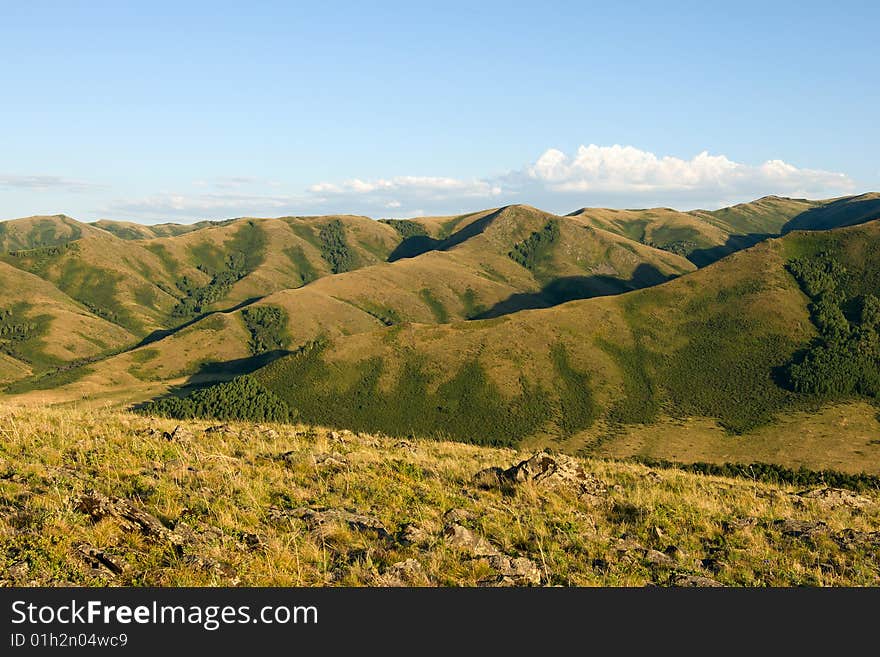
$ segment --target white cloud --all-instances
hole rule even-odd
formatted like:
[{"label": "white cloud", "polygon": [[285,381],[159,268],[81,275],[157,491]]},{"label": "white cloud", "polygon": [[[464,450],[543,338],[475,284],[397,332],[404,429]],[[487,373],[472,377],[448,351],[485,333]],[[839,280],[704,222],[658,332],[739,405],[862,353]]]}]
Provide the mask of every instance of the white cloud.
[{"label": "white cloud", "polygon": [[659,157],[653,153],[630,146],[599,146],[593,144],[579,147],[573,158],[556,149],[549,149],[532,165],[526,168],[526,176],[551,192],[571,192],[628,193],[642,197],[654,192],[658,196],[684,192],[705,197],[716,195],[725,196],[742,194],[747,197],[768,194],[817,194],[852,190],[855,184],[844,174],[812,169],[800,169],[781,160],[771,160],[755,167],[735,162],[722,155],[712,155],[705,150],[689,160],[669,156]]},{"label": "white cloud", "polygon": [[9,175],[0,174],[0,188],[15,189],[32,189],[36,190],[59,189],[69,191],[83,191],[100,188],[100,186],[89,182],[51,175]]},{"label": "white cloud", "polygon": [[[485,180],[463,180],[447,177],[409,176],[400,176],[388,179],[363,180],[356,178],[340,183],[321,182],[308,187],[309,192],[326,196],[347,197],[377,197],[383,195],[399,195],[423,198],[427,200],[440,200],[450,198],[487,198],[500,194],[502,189]],[[390,201],[383,198],[382,202],[386,204]]]},{"label": "white cloud", "polygon": [[401,176],[386,178],[352,178],[344,181],[320,181],[302,190],[282,195],[285,184],[241,176],[213,179],[207,184],[218,189],[218,193],[164,193],[138,200],[117,201],[104,209],[111,215],[134,215],[151,219],[184,218],[188,219],[297,214],[362,214],[377,217],[390,216],[403,217],[424,214],[451,214],[515,203],[528,203],[560,214],[585,206],[634,207],[668,206],[681,209],[712,208],[750,200],[769,194],[817,198],[830,197],[852,192],[856,185],[846,174],[799,167],[775,158],[760,164],[742,163],[704,151],[688,159],[655,154],[632,146],[580,146],[572,156],[551,147],[530,164],[505,174],[472,179],[435,176]]}]

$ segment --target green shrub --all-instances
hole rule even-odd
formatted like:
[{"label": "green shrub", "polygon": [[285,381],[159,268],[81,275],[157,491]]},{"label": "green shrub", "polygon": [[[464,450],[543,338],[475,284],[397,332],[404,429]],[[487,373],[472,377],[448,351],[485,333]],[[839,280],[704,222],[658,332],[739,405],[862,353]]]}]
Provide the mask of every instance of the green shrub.
[{"label": "green shrub", "polygon": [[330,266],[332,272],[336,274],[352,270],[356,267],[356,259],[347,242],[343,225],[340,220],[336,219],[322,226],[319,233],[321,255]]},{"label": "green shrub", "polygon": [[535,273],[539,265],[549,258],[553,244],[559,239],[560,232],[558,221],[554,219],[549,221],[541,231],[534,232],[525,240],[516,244],[508,254],[509,257],[522,266]]},{"label": "green shrub", "polygon": [[181,419],[188,419],[196,417],[219,420],[243,420],[259,422],[288,422],[294,418],[286,404],[273,393],[249,376],[245,375],[224,383],[194,392],[186,397],[169,397],[146,403],[134,409],[139,413]]},{"label": "green shrub", "polygon": [[205,285],[199,286],[185,276],[177,281],[177,286],[184,296],[172,310],[171,317],[180,320],[186,320],[204,313],[209,306],[224,298],[234,284],[254,271],[264,261],[266,249],[266,235],[254,221],[246,221],[232,238],[226,241],[222,252],[207,244],[197,248],[199,256],[203,259],[198,267],[213,278]]},{"label": "green shrub", "polygon": [[731,463],[719,464],[699,462],[687,464],[671,462],[666,460],[635,456],[632,460],[650,467],[682,470],[690,473],[735,478],[744,478],[776,485],[790,485],[802,487],[817,486],[838,487],[858,491],[880,490],[880,477],[864,473],[852,474],[829,470],[814,471],[803,467],[793,469],[774,464],[757,462],[749,464],[741,464]]},{"label": "green shrub", "polygon": [[551,357],[557,377],[556,382],[556,388],[560,409],[560,415],[558,423],[563,436],[567,437],[591,426],[594,422],[598,414],[598,408],[594,400],[590,386],[590,378],[588,374],[573,369],[570,363],[568,353],[563,345],[557,344],[551,349]]},{"label": "green shrub", "polygon": [[521,380],[521,394],[506,398],[488,378],[482,366],[476,361],[467,361],[451,379],[439,383],[436,392],[430,392],[432,380],[421,363],[413,357],[404,358],[391,389],[383,391],[378,384],[386,365],[382,358],[374,357],[355,364],[326,363],[322,356],[326,344],[314,342],[292,356],[278,360],[254,374],[263,385],[284,400],[304,421],[367,431],[380,431],[394,435],[414,435],[442,437],[480,444],[515,445],[522,437],[533,434],[550,419],[550,408],[546,392]]},{"label": "green shrub", "polygon": [[425,301],[432,313],[436,322],[441,324],[449,322],[449,315],[446,309],[440,300],[435,297],[429,288],[423,288],[419,293],[420,297]]},{"label": "green shrub", "polygon": [[833,397],[860,395],[875,398],[880,397],[880,336],[878,332],[880,313],[880,302],[861,277],[854,277],[840,261],[839,256],[831,252],[823,252],[795,259],[788,263],[788,268],[810,299],[811,318],[820,336],[797,358],[789,364],[787,371],[789,385],[795,391]]},{"label": "green shrub", "polygon": [[318,273],[309,261],[305,254],[304,249],[300,246],[294,246],[284,249],[284,252],[296,268],[301,279],[301,284],[305,285],[319,277]]},{"label": "green shrub", "polygon": [[258,355],[270,351],[283,349],[287,344],[287,315],[283,308],[276,306],[253,306],[242,310],[242,316],[251,337],[249,343],[250,350],[253,355]]},{"label": "green shrub", "polygon": [[5,353],[17,359],[28,363],[38,368],[51,366],[59,363],[57,359],[44,353],[44,346],[43,339],[49,331],[51,316],[46,314],[33,316],[28,314],[32,306],[25,302],[20,301],[8,307],[0,308],[0,352]]},{"label": "green shrub", "polygon": [[394,228],[404,239],[412,237],[427,236],[428,234],[424,227],[420,224],[411,220],[400,220],[382,219],[379,223],[384,223]]}]

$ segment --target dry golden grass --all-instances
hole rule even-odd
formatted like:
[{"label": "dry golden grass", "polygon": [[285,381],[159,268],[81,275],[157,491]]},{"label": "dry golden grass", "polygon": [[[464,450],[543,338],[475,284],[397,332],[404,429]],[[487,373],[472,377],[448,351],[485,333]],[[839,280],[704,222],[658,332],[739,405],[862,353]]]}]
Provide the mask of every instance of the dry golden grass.
[{"label": "dry golden grass", "polygon": [[[172,438],[175,422],[98,409],[21,407],[0,405],[0,578],[7,584],[159,585],[475,585],[498,574],[490,561],[453,548],[443,536],[444,516],[451,508],[465,511],[460,522],[502,554],[528,559],[540,569],[542,585],[667,585],[686,575],[706,577],[731,586],[878,585],[880,580],[877,545],[880,515],[876,491],[837,506],[798,496],[793,488],[690,474],[604,460],[581,460],[584,470],[604,483],[607,493],[585,497],[570,488],[547,489],[539,483],[526,483],[507,493],[475,487],[471,477],[485,466],[510,466],[530,454],[449,443],[329,432],[315,427],[236,424],[208,433],[206,422],[185,422]],[[149,535],[110,515],[97,521],[77,508],[84,494],[119,498],[155,517],[168,529]],[[364,515],[389,531],[389,539],[331,520],[319,532],[290,513],[300,507],[349,511]],[[118,575],[80,555],[83,544],[124,568]],[[396,535],[409,522],[424,531],[424,544],[406,545]]]}]

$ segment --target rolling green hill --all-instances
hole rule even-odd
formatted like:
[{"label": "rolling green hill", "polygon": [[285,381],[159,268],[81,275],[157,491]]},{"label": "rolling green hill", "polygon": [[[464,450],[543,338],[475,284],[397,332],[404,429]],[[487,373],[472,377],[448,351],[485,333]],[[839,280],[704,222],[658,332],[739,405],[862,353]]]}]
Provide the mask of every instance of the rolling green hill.
[{"label": "rolling green hill", "polygon": [[[563,218],[523,204],[456,216],[380,221],[350,216],[241,219],[183,227],[142,227],[112,221],[88,225],[64,218],[18,220],[3,232],[10,248],[0,254],[0,277],[9,293],[0,299],[0,379],[38,403],[105,399],[128,403],[201,388],[193,401],[163,401],[152,410],[196,416],[217,408],[219,398],[237,414],[236,396],[251,399],[242,408],[256,408],[263,394],[278,401],[272,412],[311,422],[402,435],[442,436],[483,444],[547,446],[602,455],[686,459],[689,453],[717,463],[759,452],[767,462],[841,469],[880,468],[880,447],[870,436],[880,429],[872,405],[879,394],[874,297],[880,283],[873,269],[878,242],[877,193],[824,202],[770,197],[718,211],[584,209]],[[32,305],[16,303],[14,290],[36,290]]]},{"label": "rolling green hill", "polygon": [[63,215],[37,216],[0,222],[0,252],[5,252],[59,246],[89,235],[98,235],[101,231]]},{"label": "rolling green hill", "polygon": [[[577,219],[562,218],[527,206],[513,206],[459,218],[447,237],[419,256],[392,258],[388,262],[321,277],[307,285],[273,292],[271,285],[263,285],[264,295],[246,307],[208,316],[167,337],[150,343],[139,351],[116,356],[107,362],[105,369],[118,374],[114,385],[136,382],[131,377],[159,381],[190,375],[224,379],[252,366],[250,359],[260,355],[248,326],[248,312],[264,309],[276,310],[284,314],[277,327],[276,349],[293,349],[319,338],[341,337],[407,323],[446,324],[454,321],[505,316],[526,308],[550,307],[568,300],[617,293],[659,283],[695,269],[686,259],[586,225]],[[396,235],[400,230],[374,221],[365,227],[377,227]],[[271,238],[276,245],[284,238],[284,223],[278,222],[279,236]],[[216,326],[234,324],[237,330],[216,331]],[[174,240],[190,239],[195,233]]]},{"label": "rolling green hill", "polygon": [[771,196],[713,211],[698,210],[681,212],[667,208],[657,208],[642,210],[612,210],[596,208],[584,208],[572,214],[585,219],[594,225],[652,246],[685,256],[698,266],[708,265],[731,253],[747,248],[765,239],[795,230],[824,230],[853,225],[880,218],[880,194],[869,193],[858,196],[814,201]]},{"label": "rolling green hill", "polygon": [[[880,263],[874,255],[880,242],[880,221],[828,232],[794,232],[735,254],[705,268],[656,287],[483,320],[436,325],[406,324],[313,342],[251,374],[252,380],[285,403],[293,416],[305,421],[401,435],[436,435],[485,444],[553,444],[572,450],[603,452],[636,427],[706,418],[729,435],[757,436],[780,420],[802,412],[820,415],[831,405],[877,399],[879,357],[874,294],[880,289]],[[809,382],[836,376],[849,381],[853,371],[844,367],[859,352],[858,385],[827,388]],[[880,450],[866,435],[862,462],[880,468]],[[173,400],[152,409],[173,414],[186,407]],[[215,392],[234,399],[234,390],[218,387]]]}]

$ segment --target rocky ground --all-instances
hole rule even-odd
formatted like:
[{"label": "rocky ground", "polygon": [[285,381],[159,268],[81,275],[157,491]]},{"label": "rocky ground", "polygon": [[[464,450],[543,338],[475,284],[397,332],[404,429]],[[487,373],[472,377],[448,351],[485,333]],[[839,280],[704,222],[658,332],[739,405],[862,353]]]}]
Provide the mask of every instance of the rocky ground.
[{"label": "rocky ground", "polygon": [[615,585],[710,586],[880,585],[880,494],[822,487],[806,490],[650,468],[630,463],[579,459],[551,453],[530,454],[444,442],[362,435],[310,427],[181,423],[114,412],[16,408],[0,406],[0,583],[7,585],[264,585],[479,586]]}]

